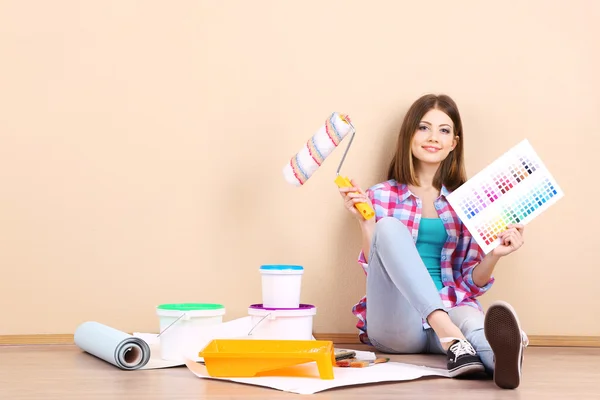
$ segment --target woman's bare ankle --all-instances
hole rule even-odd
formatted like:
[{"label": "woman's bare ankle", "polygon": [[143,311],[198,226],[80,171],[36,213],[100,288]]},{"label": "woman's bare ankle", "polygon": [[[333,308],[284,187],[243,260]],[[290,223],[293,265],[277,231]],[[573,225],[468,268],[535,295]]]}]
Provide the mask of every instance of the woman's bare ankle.
[{"label": "woman's bare ankle", "polygon": [[460,330],[451,320],[447,313],[441,310],[436,310],[430,314],[427,318],[428,323],[436,333],[441,342],[442,348],[447,351],[454,341],[453,339],[466,339]]}]

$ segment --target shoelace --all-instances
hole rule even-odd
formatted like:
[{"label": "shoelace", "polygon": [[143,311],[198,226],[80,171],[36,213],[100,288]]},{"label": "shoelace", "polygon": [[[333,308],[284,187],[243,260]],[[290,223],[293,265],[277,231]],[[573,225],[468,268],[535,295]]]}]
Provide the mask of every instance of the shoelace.
[{"label": "shoelace", "polygon": [[467,341],[463,339],[460,339],[459,341],[452,345],[449,348],[453,353],[455,355],[454,360],[456,363],[457,358],[462,355],[476,355],[476,353],[474,349],[471,344]]}]

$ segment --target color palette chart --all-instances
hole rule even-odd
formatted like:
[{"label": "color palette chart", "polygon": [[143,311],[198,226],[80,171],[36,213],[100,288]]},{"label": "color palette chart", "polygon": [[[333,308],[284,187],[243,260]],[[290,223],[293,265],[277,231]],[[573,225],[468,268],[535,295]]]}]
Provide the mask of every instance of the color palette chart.
[{"label": "color palette chart", "polygon": [[506,229],[509,224],[527,224],[564,196],[563,192],[534,150],[528,140],[523,140],[449,195],[448,200],[458,216],[483,250],[487,254],[500,244],[497,235]]}]

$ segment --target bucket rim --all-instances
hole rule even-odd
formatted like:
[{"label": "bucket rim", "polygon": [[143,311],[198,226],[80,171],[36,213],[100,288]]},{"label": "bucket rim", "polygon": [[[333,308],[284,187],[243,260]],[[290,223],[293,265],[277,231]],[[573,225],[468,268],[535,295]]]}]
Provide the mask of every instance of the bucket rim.
[{"label": "bucket rim", "polygon": [[300,265],[282,264],[263,264],[265,265],[261,265],[260,270],[263,271],[281,271],[286,270],[303,271],[304,267]]},{"label": "bucket rim", "polygon": [[253,304],[248,307],[248,314],[251,316],[263,316],[271,314],[273,318],[274,317],[301,317],[312,316],[316,315],[316,308],[314,305],[306,304],[300,304],[300,307],[296,308],[273,308],[265,307],[261,304]]},{"label": "bucket rim", "polygon": [[278,310],[285,311],[296,311],[311,310],[317,308],[313,305],[309,304],[300,304],[299,307],[295,308],[290,308],[268,307],[264,307],[262,303],[258,304],[253,304],[249,306],[249,309],[257,310],[278,311]]},{"label": "bucket rim", "polygon": [[156,309],[160,311],[217,311],[224,310],[224,305],[216,303],[165,303],[157,306]]}]

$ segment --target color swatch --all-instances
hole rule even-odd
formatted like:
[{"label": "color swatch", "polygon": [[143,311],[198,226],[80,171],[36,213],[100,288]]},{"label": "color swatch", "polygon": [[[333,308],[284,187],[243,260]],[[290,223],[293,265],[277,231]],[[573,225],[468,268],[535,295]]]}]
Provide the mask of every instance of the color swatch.
[{"label": "color swatch", "polygon": [[500,244],[497,235],[506,229],[507,225],[516,223],[527,224],[562,197],[564,193],[527,140],[524,140],[504,154],[448,196],[448,201],[486,254]]}]

